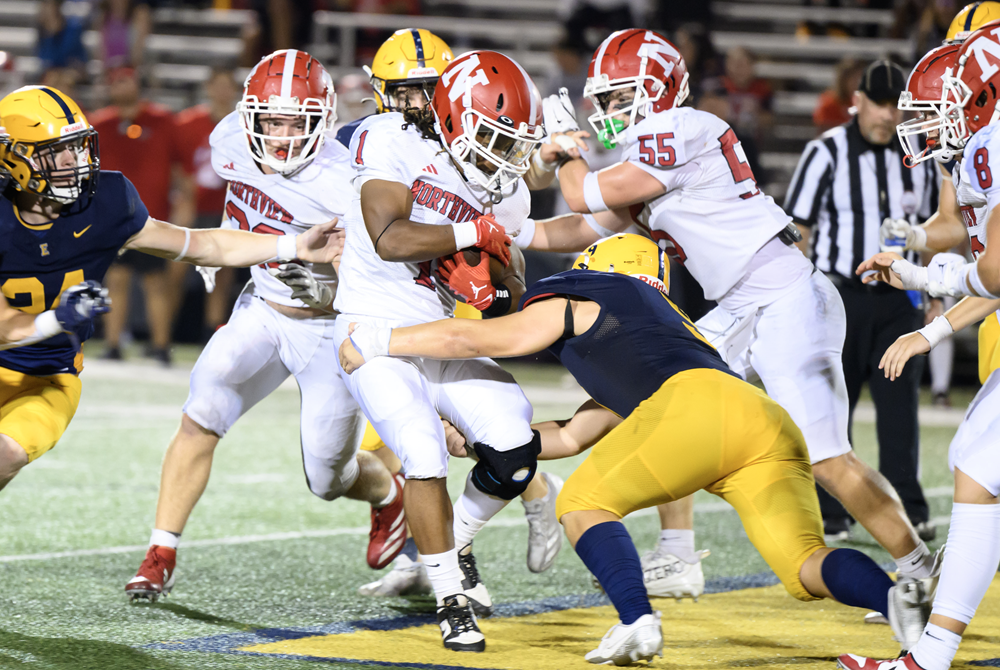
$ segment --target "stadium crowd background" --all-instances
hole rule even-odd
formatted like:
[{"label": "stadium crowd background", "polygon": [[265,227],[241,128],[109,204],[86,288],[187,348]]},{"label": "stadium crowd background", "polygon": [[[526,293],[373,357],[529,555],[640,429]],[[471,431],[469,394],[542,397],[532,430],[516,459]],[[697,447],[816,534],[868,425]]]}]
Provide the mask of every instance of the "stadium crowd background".
[{"label": "stadium crowd background", "polygon": [[[543,96],[567,87],[576,102],[581,126],[591,111],[582,93],[591,53],[609,31],[636,26],[655,28],[674,42],[686,59],[691,76],[692,104],[728,120],[741,140],[759,182],[780,204],[806,141],[850,118],[851,96],[867,62],[888,57],[908,70],[918,57],[941,41],[952,18],[965,4],[956,0],[457,0],[0,0],[0,96],[24,84],[46,83],[77,99],[99,129],[103,164],[123,170],[137,185],[152,214],[182,225],[216,225],[222,214],[221,184],[208,164],[207,138],[213,123],[234,106],[249,65],[278,48],[305,48],[327,65],[337,85],[339,125],[374,111],[369,84],[361,68],[395,28],[426,27],[447,40],[457,54],[473,48],[496,48],[515,58],[532,75]],[[106,356],[122,357],[120,345],[132,337],[149,342],[145,353],[169,365],[172,341],[202,342],[225,320],[245,277],[220,272],[218,290],[207,300],[199,275],[182,264],[149,267],[124,261],[108,278],[119,316],[105,322]],[[677,267],[672,292],[695,319],[709,309],[696,285]],[[955,378],[958,383],[975,381],[975,332],[957,338]],[[556,188],[533,195],[533,217],[567,211]],[[562,269],[558,257],[528,253],[528,282]],[[588,160],[598,168],[618,158],[592,141]]]}]

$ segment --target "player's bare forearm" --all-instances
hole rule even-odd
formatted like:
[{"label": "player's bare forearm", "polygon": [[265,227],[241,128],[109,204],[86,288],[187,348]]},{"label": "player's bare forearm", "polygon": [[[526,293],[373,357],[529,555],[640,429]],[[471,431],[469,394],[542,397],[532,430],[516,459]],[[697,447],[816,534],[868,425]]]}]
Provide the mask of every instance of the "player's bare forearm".
[{"label": "player's bare forearm", "polygon": [[809,256],[809,246],[811,235],[811,228],[802,224],[796,223],[796,226],[799,231],[802,238],[800,241],[795,243],[795,245],[804,255]]},{"label": "player's bare forearm", "polygon": [[[666,189],[658,179],[630,162],[621,162],[597,172],[597,183],[599,187],[601,198],[608,209],[619,209],[646,202],[666,193]],[[560,168],[559,177],[561,192],[568,205],[574,212],[583,213],[592,212],[585,196],[585,179],[590,169],[585,160],[580,159],[567,162]]]},{"label": "player's bare forearm", "polygon": [[366,228],[377,253],[382,260],[393,262],[423,262],[449,255],[458,251],[453,230],[450,226],[422,224],[409,220],[413,200],[411,190],[402,183],[373,179],[364,183],[361,192],[361,209]]},{"label": "player's bare forearm", "polygon": [[961,220],[947,215],[939,209],[922,226],[927,236],[926,248],[939,252],[945,252],[963,243],[967,236],[965,227]]},{"label": "player's bare forearm", "polygon": [[0,310],[0,348],[6,349],[33,343],[38,341],[35,324],[36,315],[27,314],[11,307],[4,302]]},{"label": "player's bare forearm", "polygon": [[620,423],[622,419],[592,400],[588,400],[577,411],[571,419],[533,424],[532,428],[539,431],[541,437],[542,449],[538,460],[554,460],[574,456],[590,448]]},{"label": "player's bare forearm", "polygon": [[[587,222],[581,214],[572,213],[567,215],[536,221],[535,233],[529,248],[537,251],[566,252],[572,252],[581,251],[602,237]],[[606,215],[610,214],[614,216],[614,212],[606,212],[594,216],[603,226]],[[616,226],[605,225],[607,228],[616,230],[623,229]]]},{"label": "player's bare forearm", "polygon": [[1000,308],[1000,300],[978,297],[972,297],[966,296],[944,314],[955,332],[974,324]]}]

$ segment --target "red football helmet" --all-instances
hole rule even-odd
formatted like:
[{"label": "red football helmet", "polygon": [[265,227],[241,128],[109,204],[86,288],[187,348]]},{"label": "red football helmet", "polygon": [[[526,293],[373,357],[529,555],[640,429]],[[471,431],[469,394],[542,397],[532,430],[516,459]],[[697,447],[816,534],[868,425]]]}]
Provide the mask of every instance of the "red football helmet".
[{"label": "red football helmet", "polygon": [[997,119],[1000,112],[997,108],[997,102],[1000,95],[1000,28],[1000,20],[985,25],[970,35],[961,45],[956,57],[957,66],[953,75],[947,72],[943,78],[944,94],[961,108],[955,116],[947,118],[942,124],[947,132],[947,141],[962,149],[971,135]]},{"label": "red football helmet", "polygon": [[532,80],[520,65],[505,55],[490,51],[471,51],[457,58],[444,69],[436,86],[431,103],[438,135],[449,154],[460,163],[466,175],[486,189],[497,203],[504,195],[503,190],[516,182],[530,168],[529,157],[544,136],[541,105]]},{"label": "red football helmet", "polygon": [[[928,52],[914,68],[909,77],[906,89],[901,93],[898,104],[899,110],[915,112],[917,117],[897,125],[897,135],[907,154],[906,160],[911,166],[932,158],[942,162],[950,161],[961,148],[948,145],[948,135],[944,129],[948,118],[954,118],[961,113],[960,101],[945,94],[942,78],[946,74],[952,74],[960,45],[943,45]],[[919,140],[922,135],[927,135],[924,142],[925,148],[921,150]]]},{"label": "red football helmet", "polygon": [[[616,146],[619,134],[628,126],[635,123],[637,115],[646,115],[680,106],[689,95],[688,74],[682,55],[670,42],[653,30],[632,29],[613,32],[598,48],[590,64],[584,94],[594,105],[597,112],[588,119],[607,149]],[[623,89],[634,89],[634,97],[628,106],[608,112],[610,93]],[[616,117],[627,113],[629,119],[628,125]]]},{"label": "red football helmet", "polygon": [[[248,137],[248,148],[253,159],[280,173],[287,175],[303,167],[317,155],[336,120],[336,97],[331,77],[319,61],[304,51],[292,50],[279,50],[265,57],[253,69],[245,81],[243,97],[237,107],[241,124]],[[261,114],[306,117],[306,128],[304,134],[282,136],[265,134],[259,118]],[[275,155],[268,151],[268,143],[283,143],[287,148],[274,152],[285,156]]]}]

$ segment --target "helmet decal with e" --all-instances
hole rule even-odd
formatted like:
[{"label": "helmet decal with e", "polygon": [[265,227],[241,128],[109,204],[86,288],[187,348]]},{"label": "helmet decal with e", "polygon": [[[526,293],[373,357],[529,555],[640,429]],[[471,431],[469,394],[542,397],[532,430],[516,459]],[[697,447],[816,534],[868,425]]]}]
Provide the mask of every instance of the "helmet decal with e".
[{"label": "helmet decal with e", "polygon": [[916,113],[916,117],[897,125],[897,134],[906,154],[907,165],[912,166],[932,158],[940,162],[948,162],[962,149],[949,142],[950,135],[946,130],[948,119],[954,119],[961,111],[961,101],[954,97],[954,89],[944,90],[943,75],[953,72],[960,46],[956,45],[943,45],[928,52],[915,66],[908,79],[906,89],[901,93],[898,104],[900,110]]},{"label": "helmet decal with e", "polygon": [[400,29],[382,44],[376,53],[371,67],[363,66],[375,93],[376,113],[403,111],[398,105],[396,94],[401,87],[420,87],[427,103],[431,97],[439,76],[454,58],[452,51],[444,41],[426,29]]},{"label": "helmet decal with e", "polygon": [[0,173],[11,177],[15,189],[66,205],[85,199],[81,206],[86,206],[96,191],[99,179],[100,164],[97,132],[88,122],[79,106],[70,98],[56,89],[44,86],[27,86],[16,90],[0,100],[0,125],[6,129],[7,136],[0,136]]},{"label": "helmet decal with e", "polygon": [[[247,136],[249,153],[254,160],[286,176],[291,176],[315,158],[336,121],[336,97],[330,76],[319,61],[304,51],[292,50],[279,50],[265,57],[253,69],[245,81],[243,97],[237,106],[241,125]],[[263,116],[290,117],[304,117],[305,127],[303,134],[275,135],[265,133],[262,121]]]},{"label": "helmet decal with e", "polygon": [[435,129],[446,150],[461,167],[466,177],[489,192],[494,202],[499,202],[528,170],[530,155],[540,143],[543,136],[541,105],[530,78],[520,65],[505,55],[490,51],[473,51],[462,55],[451,63],[442,74],[430,105],[435,119]]},{"label": "helmet decal with e", "polygon": [[573,263],[572,269],[580,269],[623,274],[634,277],[658,289],[665,295],[669,293],[669,261],[666,254],[655,242],[643,236],[632,234],[621,233],[601,239],[586,249]]},{"label": "helmet decal with e", "polygon": [[[680,106],[686,99],[689,93],[687,68],[682,56],[673,44],[652,30],[631,29],[614,32],[598,48],[590,64],[584,94],[594,105],[597,111],[588,119],[603,145],[609,149],[614,148],[625,128],[636,123],[636,118]],[[613,97],[632,91],[632,100],[622,100],[623,106],[611,110]],[[619,117],[628,116],[627,123]]]}]

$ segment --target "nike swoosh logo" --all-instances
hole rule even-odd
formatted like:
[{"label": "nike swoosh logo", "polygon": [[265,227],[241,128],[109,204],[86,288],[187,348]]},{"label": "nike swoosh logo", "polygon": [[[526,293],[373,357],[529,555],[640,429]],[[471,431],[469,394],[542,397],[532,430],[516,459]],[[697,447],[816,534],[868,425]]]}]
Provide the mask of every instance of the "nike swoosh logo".
[{"label": "nike swoosh logo", "polygon": [[77,232],[75,230],[73,234],[75,238],[79,238],[80,237],[89,230],[92,225],[93,224],[89,225],[81,231]]},{"label": "nike swoosh logo", "polygon": [[428,564],[424,563],[425,567],[435,568],[440,567],[440,564]]}]

